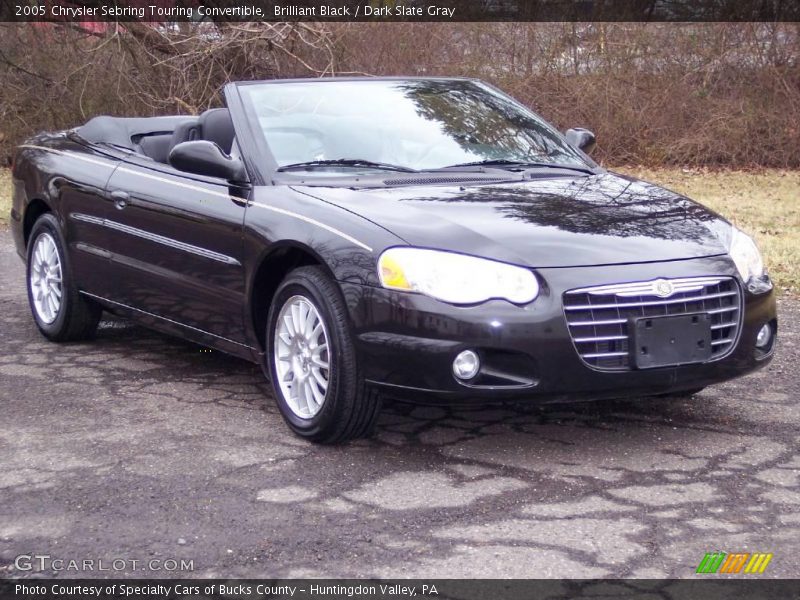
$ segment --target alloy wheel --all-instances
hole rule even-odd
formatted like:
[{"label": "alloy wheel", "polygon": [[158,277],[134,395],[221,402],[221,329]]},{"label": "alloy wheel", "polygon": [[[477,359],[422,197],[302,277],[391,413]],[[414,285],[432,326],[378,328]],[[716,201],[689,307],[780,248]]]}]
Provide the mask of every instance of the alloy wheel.
[{"label": "alloy wheel", "polygon": [[46,324],[50,324],[57,318],[62,302],[62,271],[61,262],[57,246],[52,236],[48,233],[41,233],[36,239],[31,257],[30,284],[34,307],[38,318]]},{"label": "alloy wheel", "polygon": [[275,329],[273,349],[273,358],[281,392],[289,408],[298,418],[309,419],[313,417],[321,410],[326,398],[331,373],[330,368],[330,354],[327,329],[318,309],[310,299],[301,295],[294,295],[287,299],[280,310]]}]

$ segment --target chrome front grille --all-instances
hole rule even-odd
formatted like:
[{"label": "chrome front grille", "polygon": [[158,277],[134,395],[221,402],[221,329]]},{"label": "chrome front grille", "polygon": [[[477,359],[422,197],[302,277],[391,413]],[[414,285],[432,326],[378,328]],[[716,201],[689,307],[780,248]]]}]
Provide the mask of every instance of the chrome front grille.
[{"label": "chrome front grille", "polygon": [[599,370],[630,370],[633,365],[630,355],[635,318],[705,313],[711,314],[712,342],[711,360],[722,358],[732,350],[738,337],[742,314],[740,289],[735,279],[728,277],[697,277],[693,278],[667,279],[589,287],[566,291],[563,297],[564,310],[571,337],[578,353],[586,364]]}]

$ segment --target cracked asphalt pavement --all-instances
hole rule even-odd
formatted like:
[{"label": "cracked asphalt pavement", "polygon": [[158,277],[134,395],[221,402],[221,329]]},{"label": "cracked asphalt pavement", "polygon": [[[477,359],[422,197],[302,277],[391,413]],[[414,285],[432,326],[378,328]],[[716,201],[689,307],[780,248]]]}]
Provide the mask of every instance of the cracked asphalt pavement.
[{"label": "cracked asphalt pavement", "polygon": [[[800,302],[784,299],[779,303],[780,337],[777,358],[769,367],[751,376],[708,389],[691,399],[649,399],[555,406],[452,410],[393,404],[384,409],[375,438],[339,447],[317,447],[294,437],[284,425],[258,367],[109,317],[93,343],[55,345],[41,337],[31,319],[25,294],[23,265],[13,250],[7,229],[0,231],[0,412],[0,577],[58,576],[397,577],[691,577],[706,552],[773,552],[765,577],[795,577],[800,571]],[[192,559],[194,571],[34,572],[15,570],[14,557],[27,552],[67,559]]]}]

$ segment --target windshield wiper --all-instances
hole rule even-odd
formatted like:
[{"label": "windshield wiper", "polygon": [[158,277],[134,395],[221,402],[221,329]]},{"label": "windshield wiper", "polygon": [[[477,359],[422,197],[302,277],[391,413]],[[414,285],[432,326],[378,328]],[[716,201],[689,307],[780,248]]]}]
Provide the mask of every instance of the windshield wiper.
[{"label": "windshield wiper", "polygon": [[317,167],[332,166],[357,167],[363,167],[386,170],[405,172],[419,172],[414,169],[397,165],[372,161],[361,159],[347,159],[343,158],[341,159],[317,160],[297,163],[281,166],[276,170],[281,171],[298,170]]},{"label": "windshield wiper", "polygon": [[501,159],[488,159],[478,161],[454,164],[443,167],[439,170],[444,170],[454,168],[476,166],[493,166],[501,168],[506,167],[532,168],[539,167],[574,170],[591,174],[595,173],[591,168],[578,165],[541,161],[542,162],[530,161],[521,161]]}]

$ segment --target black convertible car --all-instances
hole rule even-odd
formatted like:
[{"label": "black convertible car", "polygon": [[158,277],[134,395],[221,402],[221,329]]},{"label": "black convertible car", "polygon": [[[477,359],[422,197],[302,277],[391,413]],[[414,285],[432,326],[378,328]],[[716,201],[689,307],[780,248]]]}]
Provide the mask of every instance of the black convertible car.
[{"label": "black convertible car", "polygon": [[588,157],[595,137],[583,128],[560,133],[517,102],[485,83],[469,79],[380,78],[236,82],[225,87],[226,106],[195,116],[144,118],[95,117],[77,129],[30,138],[14,156],[12,226],[17,249],[27,263],[28,298],[37,327],[53,342],[90,338],[103,309],[261,364],[272,383],[277,403],[288,425],[300,435],[319,442],[336,442],[370,433],[384,395],[429,402],[590,399],[689,393],[764,366],[772,356],[778,326],[772,286],[753,240],[718,215],[671,191],[602,169]]}]

